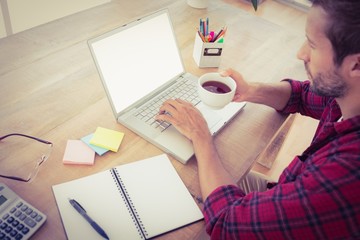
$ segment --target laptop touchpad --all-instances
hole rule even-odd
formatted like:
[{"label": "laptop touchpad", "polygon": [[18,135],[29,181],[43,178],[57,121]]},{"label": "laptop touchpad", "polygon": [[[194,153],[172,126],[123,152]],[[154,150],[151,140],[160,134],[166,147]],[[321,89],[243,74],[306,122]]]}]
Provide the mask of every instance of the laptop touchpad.
[{"label": "laptop touchpad", "polygon": [[199,103],[199,104],[195,106],[198,108],[204,117],[207,122],[209,129],[210,129],[219,122],[222,118],[216,111],[211,109],[203,104],[204,103]]}]

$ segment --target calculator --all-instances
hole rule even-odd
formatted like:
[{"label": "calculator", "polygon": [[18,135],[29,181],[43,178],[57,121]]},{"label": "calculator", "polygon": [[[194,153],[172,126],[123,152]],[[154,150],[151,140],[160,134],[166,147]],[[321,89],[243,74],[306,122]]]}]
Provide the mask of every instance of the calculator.
[{"label": "calculator", "polygon": [[24,240],[28,239],[43,225],[46,220],[46,215],[41,212],[33,206],[24,200],[3,183],[0,183],[0,240]]}]

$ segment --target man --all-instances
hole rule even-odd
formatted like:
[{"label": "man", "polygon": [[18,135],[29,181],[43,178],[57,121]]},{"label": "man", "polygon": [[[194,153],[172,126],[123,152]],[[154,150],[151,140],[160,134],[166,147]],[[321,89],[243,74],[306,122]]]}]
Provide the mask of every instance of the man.
[{"label": "man", "polygon": [[[283,113],[299,113],[321,120],[312,143],[301,156],[297,156],[283,172],[275,186],[265,191],[256,191],[246,194],[239,188],[223,167],[212,138],[205,122],[200,113],[190,104],[180,100],[169,100],[161,107],[158,119],[170,122],[183,134],[192,141],[198,162],[199,178],[204,204],[204,213],[207,231],[213,239],[360,239],[360,0],[314,0],[308,15],[306,30],[307,40],[299,51],[298,56],[304,63],[310,80],[302,82],[287,79],[276,84],[247,83],[238,72],[228,68],[222,75],[229,75],[236,81],[238,86],[234,101],[244,101],[265,104]],[[162,114],[166,110],[170,115]]]}]

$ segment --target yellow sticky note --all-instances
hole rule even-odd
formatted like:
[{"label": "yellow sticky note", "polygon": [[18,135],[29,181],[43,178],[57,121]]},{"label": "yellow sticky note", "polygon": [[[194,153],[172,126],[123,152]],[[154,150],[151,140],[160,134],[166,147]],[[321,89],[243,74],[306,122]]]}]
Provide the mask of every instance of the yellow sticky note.
[{"label": "yellow sticky note", "polygon": [[117,152],[120,145],[124,136],[124,133],[117,131],[104,128],[100,127],[98,127],[90,141],[90,144],[92,144],[96,146],[108,149],[114,152]]}]

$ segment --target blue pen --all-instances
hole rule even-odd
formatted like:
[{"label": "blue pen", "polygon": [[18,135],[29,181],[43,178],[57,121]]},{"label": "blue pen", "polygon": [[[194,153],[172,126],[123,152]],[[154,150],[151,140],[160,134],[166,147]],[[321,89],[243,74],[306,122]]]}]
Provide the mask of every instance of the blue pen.
[{"label": "blue pen", "polygon": [[209,19],[207,16],[206,23],[206,36],[208,36],[209,32]]},{"label": "blue pen", "polygon": [[77,201],[73,199],[69,199],[70,204],[75,208],[78,213],[80,213],[81,216],[85,218],[88,223],[90,223],[90,224],[96,231],[98,233],[103,237],[106,239],[110,239],[109,238],[105,232],[95,221],[90,218],[86,212],[86,211]]}]

